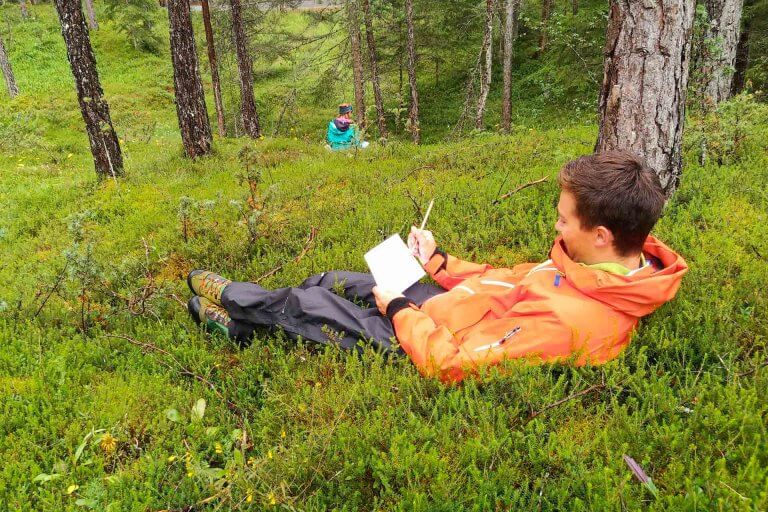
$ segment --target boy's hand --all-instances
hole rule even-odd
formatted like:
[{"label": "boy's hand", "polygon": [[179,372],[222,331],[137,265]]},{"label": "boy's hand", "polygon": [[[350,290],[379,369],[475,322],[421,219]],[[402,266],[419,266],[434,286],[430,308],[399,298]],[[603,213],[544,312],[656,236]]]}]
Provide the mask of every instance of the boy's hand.
[{"label": "boy's hand", "polygon": [[408,238],[407,246],[411,249],[413,255],[418,258],[422,264],[426,264],[435,252],[437,245],[435,240],[431,231],[427,230],[421,230],[412,225]]},{"label": "boy's hand", "polygon": [[390,302],[396,298],[404,296],[399,293],[393,292],[389,290],[383,290],[376,286],[372,287],[372,292],[376,300],[376,304],[378,309],[382,315],[386,315],[387,308]]}]

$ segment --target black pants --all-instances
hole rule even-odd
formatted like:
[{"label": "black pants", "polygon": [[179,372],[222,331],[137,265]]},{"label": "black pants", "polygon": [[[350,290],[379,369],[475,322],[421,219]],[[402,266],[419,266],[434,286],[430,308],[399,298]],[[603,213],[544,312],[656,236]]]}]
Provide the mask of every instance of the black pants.
[{"label": "black pants", "polygon": [[[223,305],[232,319],[232,323],[229,328],[230,336],[241,343],[246,342],[252,337],[255,329],[262,327],[281,328],[294,339],[299,337],[324,344],[335,344],[345,349],[361,349],[357,342],[361,339],[370,340],[374,347],[385,352],[391,351],[391,340],[395,335],[391,321],[377,311],[374,297],[371,291],[376,282],[370,274],[353,272],[335,271],[319,274],[308,278],[299,287],[267,290],[255,283],[243,282],[233,282],[224,289],[221,299]],[[427,284],[417,283],[403,293],[418,306],[435,295],[445,292],[441,288]]]}]

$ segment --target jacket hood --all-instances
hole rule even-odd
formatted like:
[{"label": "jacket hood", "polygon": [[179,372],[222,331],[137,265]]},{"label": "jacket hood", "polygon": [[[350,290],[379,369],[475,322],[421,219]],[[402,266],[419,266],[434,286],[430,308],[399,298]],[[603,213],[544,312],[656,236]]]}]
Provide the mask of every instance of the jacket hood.
[{"label": "jacket hood", "polygon": [[653,236],[649,236],[643,247],[643,253],[651,264],[631,275],[620,275],[593,268],[574,262],[568,255],[561,237],[556,238],[551,254],[554,266],[566,277],[574,287],[590,297],[606,304],[616,310],[632,316],[639,317],[649,314],[674,297],[680,285],[682,277],[688,270],[688,266],[682,257]]}]

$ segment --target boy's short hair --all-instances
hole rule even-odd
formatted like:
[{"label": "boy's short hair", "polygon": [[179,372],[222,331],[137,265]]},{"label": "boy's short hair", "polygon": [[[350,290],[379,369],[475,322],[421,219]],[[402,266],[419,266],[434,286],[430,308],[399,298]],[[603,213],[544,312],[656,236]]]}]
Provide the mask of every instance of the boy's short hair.
[{"label": "boy's short hair", "polygon": [[585,230],[603,225],[614,234],[614,247],[623,257],[640,251],[647,237],[660,216],[665,202],[665,195],[657,174],[639,157],[629,151],[607,151],[577,158],[565,164],[557,177],[561,188],[573,194],[576,201],[576,214]]}]

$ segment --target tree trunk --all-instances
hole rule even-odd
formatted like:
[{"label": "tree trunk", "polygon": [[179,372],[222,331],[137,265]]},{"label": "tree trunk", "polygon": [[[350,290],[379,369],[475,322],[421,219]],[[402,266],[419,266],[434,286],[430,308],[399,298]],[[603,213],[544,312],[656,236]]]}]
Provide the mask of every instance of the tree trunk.
[{"label": "tree trunk", "polygon": [[80,108],[86,127],[97,175],[101,178],[120,175],[123,171],[123,161],[118,139],[113,127],[108,104],[104,98],[98,75],[95,58],[90,42],[88,30],[79,0],[55,0],[55,5],[61,24],[62,33],[75,82]]},{"label": "tree trunk", "polygon": [[96,19],[95,12],[93,4],[93,0],[84,0],[86,10],[88,17],[88,22],[90,30],[98,30],[99,27]]},{"label": "tree trunk", "polygon": [[212,136],[199,69],[194,36],[190,13],[189,0],[168,0],[168,6],[170,33],[170,46],[174,75],[174,82],[177,114],[183,143],[186,155],[192,159],[210,153]]},{"label": "tree trunk", "polygon": [[257,139],[261,136],[260,123],[255,102],[253,86],[252,63],[248,50],[248,38],[243,26],[241,0],[230,0],[233,31],[239,70],[241,98],[241,113],[245,132],[252,138]]},{"label": "tree trunk", "polygon": [[19,94],[19,90],[15,80],[8,54],[3,41],[0,37],[0,68],[2,71],[10,98],[14,98]]},{"label": "tree trunk", "polygon": [[545,52],[549,44],[548,29],[549,22],[551,15],[554,0],[542,0],[542,10],[541,29],[538,53],[539,57]]},{"label": "tree trunk", "polygon": [[361,48],[361,36],[357,0],[346,0],[347,18],[350,42],[353,76],[356,117],[358,126],[362,129],[366,126],[364,93],[363,74],[363,60]]},{"label": "tree trunk", "polygon": [[210,67],[216,112],[217,116],[218,133],[220,137],[226,137],[226,132],[224,114],[217,60],[213,37],[213,33],[210,14],[209,0],[202,0],[202,10],[206,39],[208,58]]},{"label": "tree trunk", "polygon": [[410,128],[413,140],[416,144],[420,143],[419,105],[416,76],[416,63],[417,57],[415,49],[413,13],[413,0],[405,0],[407,35],[408,73],[410,88],[410,99],[409,116]]},{"label": "tree trunk", "polygon": [[749,54],[750,46],[749,42],[752,23],[752,18],[747,18],[741,31],[737,48],[735,62],[735,70],[732,83],[732,95],[742,93],[745,85],[745,77],[749,62]]},{"label": "tree trunk", "polygon": [[502,128],[505,133],[509,133],[511,128],[511,96],[512,74],[513,40],[513,30],[516,0],[505,0],[505,18],[503,34],[503,91],[502,114]]},{"label": "tree trunk", "polygon": [[679,183],[682,165],[681,144],[685,114],[685,98],[688,79],[692,27],[696,0],[649,0],[642,2],[627,0],[611,0],[605,50],[604,73],[599,102],[600,122],[596,151],[623,149],[632,151],[644,158],[657,173],[667,195],[671,195]]},{"label": "tree trunk", "polygon": [[29,17],[28,10],[26,2],[26,0],[20,0],[20,7],[22,19],[26,19]]},{"label": "tree trunk", "polygon": [[513,41],[517,40],[519,32],[519,16],[523,6],[523,0],[516,0],[515,5],[514,19],[512,31],[512,37]]},{"label": "tree trunk", "polygon": [[705,34],[705,46],[711,49],[705,52],[701,70],[706,82],[704,89],[705,99],[715,105],[725,100],[730,96],[733,71],[735,63],[741,23],[742,0],[705,0],[709,21]]},{"label": "tree trunk", "polygon": [[486,20],[481,53],[485,55],[484,64],[481,68],[480,87],[477,107],[476,124],[476,128],[481,130],[484,129],[484,118],[487,99],[491,83],[492,75],[492,36],[494,12],[494,0],[486,0]]},{"label": "tree trunk", "polygon": [[381,92],[380,85],[378,67],[378,61],[370,4],[370,0],[362,0],[364,15],[364,21],[366,29],[367,46],[370,59],[371,73],[371,78],[377,115],[377,122],[380,138],[386,139],[388,135],[386,125],[385,114]]},{"label": "tree trunk", "polygon": [[579,7],[579,0],[572,0],[572,15],[574,15],[574,16],[578,15]]}]

